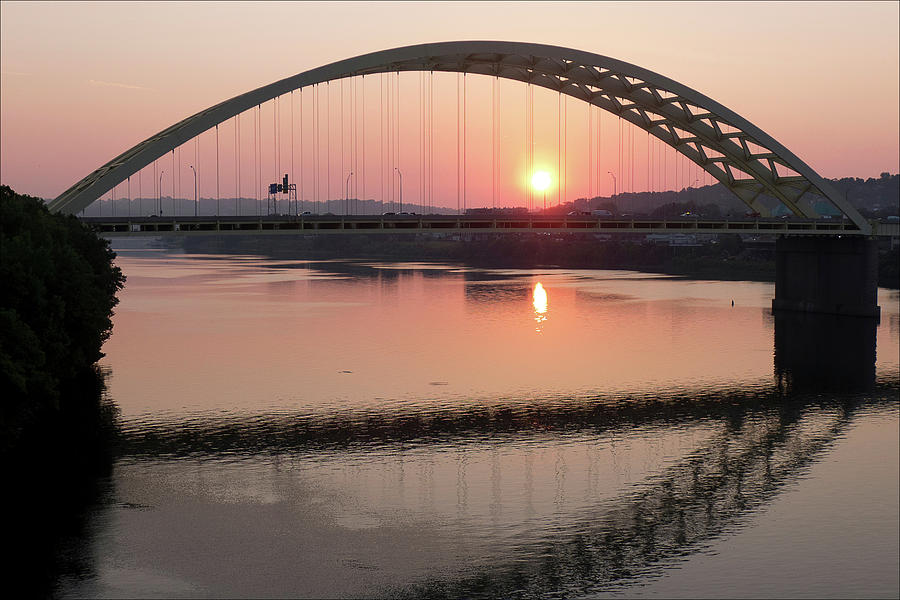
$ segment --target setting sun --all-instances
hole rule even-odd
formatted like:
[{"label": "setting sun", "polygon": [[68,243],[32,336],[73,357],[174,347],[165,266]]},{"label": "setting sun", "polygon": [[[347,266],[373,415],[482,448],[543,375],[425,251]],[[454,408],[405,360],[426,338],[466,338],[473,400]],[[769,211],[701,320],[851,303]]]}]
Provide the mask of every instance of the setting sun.
[{"label": "setting sun", "polygon": [[545,171],[538,171],[533,174],[532,180],[532,184],[535,189],[539,191],[543,191],[547,189],[551,184],[551,177],[549,173]]}]

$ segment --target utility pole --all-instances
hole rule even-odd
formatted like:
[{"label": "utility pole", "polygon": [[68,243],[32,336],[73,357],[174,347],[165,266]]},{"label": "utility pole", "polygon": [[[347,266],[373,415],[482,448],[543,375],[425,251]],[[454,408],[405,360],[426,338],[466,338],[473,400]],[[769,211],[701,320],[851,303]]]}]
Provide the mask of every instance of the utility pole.
[{"label": "utility pole", "polygon": [[158,196],[158,210],[159,216],[162,216],[161,195],[161,183],[164,172],[164,170],[163,169],[160,173],[159,181]]},{"label": "utility pole", "polygon": [[198,203],[197,176],[196,171],[193,165],[189,165],[193,172],[194,177],[195,199],[195,217],[198,217]]},{"label": "utility pole", "polygon": [[344,209],[345,217],[348,213],[349,201],[349,183],[350,179],[353,174],[352,171],[348,173],[345,184],[345,198]]},{"label": "utility pole", "polygon": [[617,195],[617,183],[615,174],[614,174],[610,171],[607,172],[612,176],[614,183],[614,192],[613,196],[614,200]]},{"label": "utility pole", "polygon": [[402,212],[402,172],[398,169],[400,168],[395,167],[395,169],[398,173],[399,177],[399,211],[397,212]]}]

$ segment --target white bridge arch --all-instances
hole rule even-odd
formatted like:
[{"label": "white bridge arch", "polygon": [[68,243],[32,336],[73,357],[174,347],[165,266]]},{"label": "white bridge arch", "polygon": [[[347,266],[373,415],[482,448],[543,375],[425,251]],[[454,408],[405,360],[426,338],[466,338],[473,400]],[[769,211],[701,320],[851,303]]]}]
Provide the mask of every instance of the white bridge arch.
[{"label": "white bridge arch", "polygon": [[189,140],[252,107],[302,87],[353,76],[404,71],[437,71],[481,74],[521,81],[563,93],[604,109],[645,130],[696,163],[759,214],[767,217],[771,211],[760,201],[763,194],[777,199],[796,215],[813,218],[819,216],[810,200],[817,196],[830,202],[865,234],[871,233],[871,226],[826,180],[781,144],[747,120],[708,97],[667,77],[628,63],[592,53],[551,45],[497,41],[456,41],[415,45],[375,52],[340,61],[289,77],[240,95],[199,112],[146,139],[86,176],[49,203],[50,210],[74,214],[144,167]]}]

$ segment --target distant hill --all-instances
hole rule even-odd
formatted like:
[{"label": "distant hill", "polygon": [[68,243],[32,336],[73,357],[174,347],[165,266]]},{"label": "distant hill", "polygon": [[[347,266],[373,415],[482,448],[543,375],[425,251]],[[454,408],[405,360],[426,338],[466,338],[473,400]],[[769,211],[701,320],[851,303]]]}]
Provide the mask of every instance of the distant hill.
[{"label": "distant hill", "polygon": [[[626,214],[661,217],[677,216],[688,210],[710,217],[742,216],[748,212],[748,207],[722,185],[718,184],[678,191],[625,193],[614,196],[596,196],[592,198],[583,198],[548,208],[546,212],[555,214],[606,208],[617,215]],[[844,178],[830,181],[838,192],[847,194],[848,200],[866,217],[883,217],[900,214],[900,175],[884,173],[878,178]],[[384,203],[372,199],[366,200],[350,199],[325,202],[303,202],[299,209],[320,213],[344,214],[347,204],[353,214],[380,214],[384,212],[398,212],[456,214],[456,207],[435,206],[432,210],[417,204]],[[85,212],[85,216],[140,215],[146,216],[158,210],[156,198],[134,199],[130,204],[125,198],[114,201],[103,200],[90,206]],[[256,199],[242,198],[239,203],[233,198],[222,198],[218,203],[219,214],[226,216],[239,213],[244,215],[267,214],[266,201],[262,200],[257,204]],[[163,214],[193,215],[194,207],[193,200],[162,197]],[[217,203],[214,198],[200,198],[199,213],[205,215],[217,214]],[[773,198],[764,195],[759,198],[777,214],[785,209]],[[828,202],[822,201],[816,208],[824,214],[836,214]],[[289,212],[287,200],[279,200],[278,212]]]},{"label": "distant hill", "polygon": [[[680,190],[681,191],[625,193],[612,197],[581,198],[557,208],[553,207],[553,212],[605,208],[617,214],[627,213],[663,217],[677,216],[688,210],[712,217],[745,215],[749,208],[723,186],[718,184]],[[900,215],[900,174],[891,175],[885,172],[878,178],[848,178],[829,180],[838,192],[845,194],[848,200],[863,216],[883,218],[892,215]],[[784,210],[775,198],[760,196],[763,203],[773,208],[776,214]],[[816,207],[823,214],[835,214],[829,203],[823,200]]]}]

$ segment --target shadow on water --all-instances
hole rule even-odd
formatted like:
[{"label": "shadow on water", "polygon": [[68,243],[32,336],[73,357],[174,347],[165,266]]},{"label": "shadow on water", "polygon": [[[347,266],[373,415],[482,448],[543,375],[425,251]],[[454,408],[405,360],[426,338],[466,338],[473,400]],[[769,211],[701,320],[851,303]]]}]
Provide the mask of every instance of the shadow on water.
[{"label": "shadow on water", "polygon": [[837,391],[858,392],[870,390],[875,385],[876,337],[877,323],[875,319],[832,315],[822,315],[777,311],[774,316],[775,326],[775,376],[779,387],[789,391]]},{"label": "shadow on water", "polygon": [[298,412],[255,415],[203,415],[147,418],[117,425],[114,409],[97,401],[92,419],[97,433],[86,443],[74,428],[59,426],[54,443],[36,448],[16,472],[17,518],[23,570],[30,563],[44,596],[53,592],[53,582],[64,576],[91,577],[96,508],[109,492],[110,440],[115,434],[114,459],[163,459],[232,457],[287,453],[363,453],[374,448],[459,447],[469,444],[500,444],[584,432],[616,435],[645,425],[683,426],[698,422],[716,426],[716,433],[679,463],[669,465],[637,491],[578,510],[537,540],[525,542],[462,573],[447,573],[406,586],[372,591],[373,595],[409,597],[540,597],[584,594],[612,588],[660,571],[667,563],[699,551],[708,541],[734,530],[807,470],[847,429],[860,409],[897,405],[897,383],[875,381],[875,323],[821,320],[799,315],[775,315],[775,378],[771,387],[755,391],[677,391],[645,397],[606,397],[507,400],[495,398],[478,404],[405,407],[325,413]]},{"label": "shadow on water", "polygon": [[708,394],[664,400],[636,399],[614,401],[600,398],[584,401],[498,405],[483,410],[437,411],[418,415],[397,413],[317,420],[300,415],[225,421],[220,419],[162,422],[125,432],[122,450],[126,456],[171,460],[181,457],[250,456],[266,452],[307,454],[364,452],[380,444],[404,451],[427,444],[457,448],[467,444],[524,444],[553,434],[568,435],[582,431],[614,435],[650,424],[680,426],[699,421],[715,427],[718,432],[679,463],[669,466],[637,490],[569,513],[535,540],[511,546],[462,573],[445,574],[413,584],[371,591],[377,597],[538,597],[579,595],[616,587],[657,573],[670,562],[699,551],[715,537],[737,530],[745,519],[772,501],[785,485],[797,480],[849,427],[857,410],[896,405],[896,387],[880,385],[864,396],[853,394],[784,394],[775,389],[755,394]]},{"label": "shadow on water", "polygon": [[796,480],[846,429],[860,404],[850,401],[818,415],[807,406],[794,404],[762,415],[749,413],[737,415],[723,432],[679,464],[667,468],[641,492],[628,495],[569,519],[553,536],[526,547],[511,548],[511,557],[502,557],[488,568],[475,568],[460,577],[435,578],[404,588],[388,590],[389,596],[437,598],[476,597],[568,597],[615,589],[657,573],[668,564],[696,552],[716,537],[737,529],[748,516],[770,502],[786,485]]},{"label": "shadow on water", "polygon": [[4,456],[6,536],[7,548],[14,550],[4,558],[10,577],[6,582],[6,590],[21,588],[30,597],[53,597],[56,582],[64,575],[91,576],[95,568],[92,558],[94,516],[111,492],[110,475],[114,459],[114,441],[117,434],[119,408],[103,397],[105,374],[92,370],[69,384],[60,403],[62,407],[56,415],[46,415],[39,423],[28,428],[19,445]]},{"label": "shadow on water", "polygon": [[638,494],[631,494],[570,519],[556,536],[513,551],[511,556],[485,568],[477,568],[460,577],[437,577],[408,587],[388,590],[391,596],[439,598],[468,597],[564,597],[613,590],[658,572],[666,565],[698,551],[716,537],[739,528],[748,516],[771,502],[786,485],[797,480],[843,433],[861,408],[898,405],[898,382],[878,383],[875,376],[875,321],[787,313],[775,315],[775,386],[767,392],[751,395],[704,396],[641,404],[621,404],[611,410],[596,407],[592,414],[603,417],[583,426],[632,426],[655,420],[673,424],[697,418],[723,422],[720,433],[681,462],[667,468]]}]

